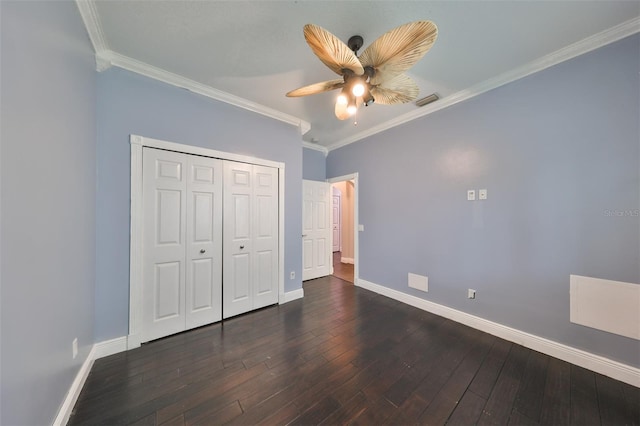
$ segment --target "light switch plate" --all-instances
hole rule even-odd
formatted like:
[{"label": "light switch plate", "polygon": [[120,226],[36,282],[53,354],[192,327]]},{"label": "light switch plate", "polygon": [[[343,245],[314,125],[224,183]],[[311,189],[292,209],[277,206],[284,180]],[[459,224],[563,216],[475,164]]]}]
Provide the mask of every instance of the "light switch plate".
[{"label": "light switch plate", "polygon": [[467,193],[467,200],[472,201],[476,199],[475,190],[468,190]]}]

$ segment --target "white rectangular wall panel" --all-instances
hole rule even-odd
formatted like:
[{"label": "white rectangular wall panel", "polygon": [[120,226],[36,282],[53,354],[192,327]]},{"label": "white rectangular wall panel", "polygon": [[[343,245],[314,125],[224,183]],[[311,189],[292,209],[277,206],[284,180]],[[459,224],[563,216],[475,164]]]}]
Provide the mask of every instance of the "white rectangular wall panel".
[{"label": "white rectangular wall panel", "polygon": [[570,275],[570,322],[640,340],[640,285],[636,284],[589,277],[574,275]]},{"label": "white rectangular wall panel", "polygon": [[428,292],[428,277],[412,273],[408,273],[408,287],[416,289],[426,292]]}]

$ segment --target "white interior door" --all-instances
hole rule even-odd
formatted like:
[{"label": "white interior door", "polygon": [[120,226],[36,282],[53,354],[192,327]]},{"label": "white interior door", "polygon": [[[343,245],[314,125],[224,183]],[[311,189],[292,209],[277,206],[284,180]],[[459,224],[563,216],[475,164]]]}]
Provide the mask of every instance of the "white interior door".
[{"label": "white interior door", "polygon": [[143,205],[145,218],[143,232],[143,320],[142,341],[147,341],[185,330],[185,242],[186,220],[186,155],[172,152],[145,148],[143,157]]},{"label": "white interior door", "polygon": [[303,228],[302,232],[303,244],[303,281],[329,275],[331,274],[331,247],[330,208],[330,198],[331,188],[329,183],[307,180],[303,180]]},{"label": "white interior door", "polygon": [[186,330],[222,320],[222,160],[196,156],[187,156],[186,255]]},{"label": "white interior door", "polygon": [[332,238],[333,252],[341,251],[341,192],[336,188],[332,188]]}]

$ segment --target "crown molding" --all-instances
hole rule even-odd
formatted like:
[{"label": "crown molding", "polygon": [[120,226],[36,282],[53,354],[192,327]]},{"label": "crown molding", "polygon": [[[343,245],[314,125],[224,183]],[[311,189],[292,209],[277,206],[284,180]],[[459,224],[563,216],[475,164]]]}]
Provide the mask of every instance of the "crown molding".
[{"label": "crown molding", "polygon": [[327,147],[329,152],[397,126],[446,108],[522,78],[614,42],[636,33],[640,32],[640,17],[622,23],[553,52],[529,63],[484,81],[469,88],[455,93],[429,105],[409,112],[334,143]]},{"label": "crown molding", "polygon": [[328,155],[328,151],[327,147],[317,144],[304,141],[303,140],[302,144],[304,148],[306,148],[322,152],[325,156],[325,157]]},{"label": "crown molding", "polygon": [[300,135],[303,135],[310,130],[310,123],[296,117],[257,103],[248,100],[214,88],[179,75],[145,63],[112,51],[103,51],[96,55],[102,65],[108,64],[120,68],[169,84],[176,87],[185,89],[197,94],[229,104],[298,127],[300,131]]},{"label": "crown molding", "polygon": [[101,25],[95,0],[75,0],[90,39],[96,53],[96,68],[99,73],[114,66],[160,81],[237,107],[298,127],[301,136],[307,133],[311,127],[310,123],[299,118],[214,88],[179,75],[164,70],[120,54],[110,50],[106,41]]},{"label": "crown molding", "polygon": [[95,2],[91,0],[76,0],[76,4],[78,8],[87,31],[95,52],[97,54],[103,51],[108,50],[108,46],[100,22]]}]

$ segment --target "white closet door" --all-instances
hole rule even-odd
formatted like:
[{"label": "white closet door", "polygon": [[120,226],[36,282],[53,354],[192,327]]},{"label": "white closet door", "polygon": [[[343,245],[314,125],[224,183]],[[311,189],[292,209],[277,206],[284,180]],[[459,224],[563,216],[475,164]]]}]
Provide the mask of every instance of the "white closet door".
[{"label": "white closet door", "polygon": [[278,302],[278,170],[274,168],[224,161],[224,223],[223,264],[223,317],[227,318]]},{"label": "white closet door", "polygon": [[145,148],[143,156],[143,198],[144,214],[143,237],[143,320],[142,341],[147,341],[185,330],[185,261],[186,201],[186,155],[172,152]]},{"label": "white closet door", "polygon": [[223,166],[224,174],[224,236],[223,251],[224,255],[223,264],[223,317],[226,318],[253,310],[253,301],[251,284],[252,276],[253,253],[252,240],[252,166],[248,164],[225,161]]},{"label": "white closet door", "polygon": [[261,166],[253,166],[254,175],[253,212],[253,253],[254,265],[252,269],[253,295],[254,300],[253,307],[255,309],[274,304],[278,302],[278,170],[274,168]]},{"label": "white closet door", "polygon": [[222,320],[222,160],[190,155],[187,157],[186,250],[186,330]]}]

